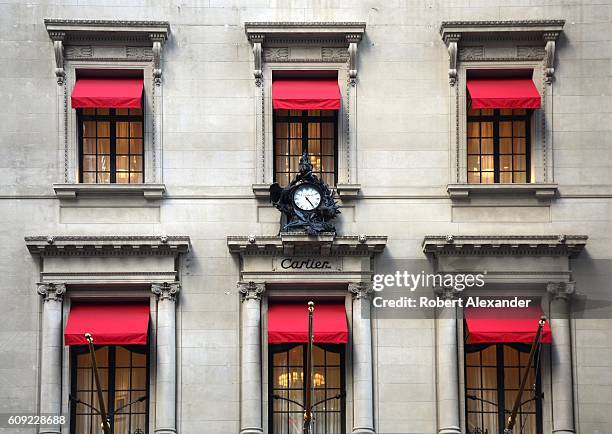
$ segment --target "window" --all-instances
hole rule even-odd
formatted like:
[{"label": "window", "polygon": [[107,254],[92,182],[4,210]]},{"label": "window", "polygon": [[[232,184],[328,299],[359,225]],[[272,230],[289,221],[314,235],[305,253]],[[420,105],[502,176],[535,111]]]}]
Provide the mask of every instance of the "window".
[{"label": "window", "polygon": [[[133,434],[139,430],[144,434],[148,433],[148,348],[136,346],[125,347],[119,346],[103,346],[96,349],[96,359],[106,407],[108,414],[114,414],[110,421],[111,429],[111,434]],[[103,434],[100,425],[100,416],[85,404],[99,408],[96,388],[91,363],[90,355],[87,347],[73,347],[72,351],[71,392],[72,396],[83,403],[71,402],[71,434]],[[142,397],[146,397],[143,401],[133,402]]]},{"label": "window", "polygon": [[308,152],[313,166],[313,172],[328,185],[335,186],[337,179],[337,163],[336,159],[338,139],[337,124],[337,110],[296,110],[276,109],[274,113],[274,167],[275,181],[285,187],[299,171],[299,160],[303,152]]},{"label": "window", "polygon": [[102,108],[84,108],[78,110],[79,122],[79,136],[80,166],[79,181],[84,183],[110,184],[108,183],[129,184],[144,183],[144,177],[143,110],[131,108],[116,109]]},{"label": "window", "polygon": [[467,153],[468,183],[480,183],[484,184],[499,183],[530,183],[530,109],[472,109],[468,104],[467,134]]},{"label": "window", "polygon": [[[521,379],[527,365],[530,347],[523,344],[503,344],[481,345],[465,345],[466,413],[468,434],[503,434],[505,424],[514,403],[519,387]],[[535,374],[539,371],[539,353],[535,365],[537,369],[532,368],[527,381],[515,427],[516,432],[524,434],[542,434],[541,397],[540,376]]]},{"label": "window", "polygon": [[[303,422],[303,408],[289,400],[303,405],[305,398],[304,368],[306,364],[306,344],[279,344],[271,346],[270,355],[271,366],[269,370],[269,416],[270,432],[274,434],[301,434]],[[315,432],[319,434],[341,434],[345,432],[345,404],[344,345],[316,344],[313,347],[313,366],[314,372],[313,379],[314,393],[312,399],[313,404],[317,404],[313,410],[315,423]]]}]

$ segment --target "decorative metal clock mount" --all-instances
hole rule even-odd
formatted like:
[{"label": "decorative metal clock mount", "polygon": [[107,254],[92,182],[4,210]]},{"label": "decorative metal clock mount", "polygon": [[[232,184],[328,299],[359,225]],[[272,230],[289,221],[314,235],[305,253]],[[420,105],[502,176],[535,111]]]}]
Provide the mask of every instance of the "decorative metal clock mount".
[{"label": "decorative metal clock mount", "polygon": [[282,230],[287,232],[304,231],[310,235],[314,235],[325,232],[336,232],[335,226],[331,222],[340,212],[332,190],[313,173],[313,167],[306,151],[300,159],[299,172],[287,187],[282,188],[277,182],[270,186],[270,199],[273,204],[283,214]]}]

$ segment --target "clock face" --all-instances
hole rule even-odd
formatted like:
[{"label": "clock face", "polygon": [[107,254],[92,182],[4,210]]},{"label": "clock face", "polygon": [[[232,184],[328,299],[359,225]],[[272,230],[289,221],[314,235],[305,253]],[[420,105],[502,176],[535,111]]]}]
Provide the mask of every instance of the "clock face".
[{"label": "clock face", "polygon": [[296,207],[302,210],[307,211],[313,210],[319,206],[321,202],[321,194],[319,190],[313,186],[308,184],[306,184],[297,188],[294,193],[293,197],[293,201]]}]

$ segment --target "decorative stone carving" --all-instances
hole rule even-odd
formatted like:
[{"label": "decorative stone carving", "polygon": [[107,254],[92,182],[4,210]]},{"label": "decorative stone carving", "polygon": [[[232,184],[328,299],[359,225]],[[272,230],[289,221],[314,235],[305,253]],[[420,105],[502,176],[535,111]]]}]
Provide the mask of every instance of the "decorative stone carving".
[{"label": "decorative stone carving", "polygon": [[520,59],[533,59],[540,60],[544,58],[545,52],[544,47],[538,46],[517,46],[517,57]]},{"label": "decorative stone carving", "polygon": [[475,60],[484,58],[484,52],[485,54],[484,46],[470,46],[466,47],[462,47],[459,51],[459,60]]},{"label": "decorative stone carving", "polygon": [[554,73],[554,62],[556,46],[556,42],[559,36],[559,32],[547,32],[543,34],[543,38],[546,42],[545,51],[545,69],[544,71],[545,81],[548,85],[552,84],[553,77]]},{"label": "decorative stone carving", "polygon": [[363,298],[368,299],[373,292],[372,283],[370,282],[353,282],[348,284],[348,291],[352,294],[354,299],[361,299]]},{"label": "decorative stone carving", "polygon": [[344,62],[349,60],[349,54],[348,50],[342,47],[321,47],[321,59],[326,62]]},{"label": "decorative stone carving", "polygon": [[275,62],[286,61],[289,57],[289,47],[269,47],[264,50],[264,58],[266,62]]},{"label": "decorative stone carving", "polygon": [[161,67],[161,57],[162,47],[167,37],[167,34],[161,33],[150,33],[149,37],[153,45],[152,48],[154,63],[153,75],[154,81],[157,86],[161,85],[162,70]]},{"label": "decorative stone carving", "polygon": [[153,59],[154,55],[153,51],[151,47],[139,46],[126,46],[126,57],[131,59],[142,60],[149,60]]},{"label": "decorative stone carving", "polygon": [[447,300],[454,300],[460,298],[461,291],[458,290],[453,287],[442,286],[440,287],[435,287],[433,291],[435,295],[442,299]]},{"label": "decorative stone carving", "polygon": [[261,296],[265,290],[265,284],[261,283],[256,283],[252,281],[247,282],[238,282],[237,286],[239,291],[242,296],[242,301],[249,300],[257,300],[261,299]]},{"label": "decorative stone carving", "polygon": [[66,291],[65,284],[49,283],[44,284],[40,283],[38,286],[37,292],[42,296],[43,296],[44,302],[53,301],[62,302],[63,295]]},{"label": "decorative stone carving", "polygon": [[57,85],[63,85],[65,77],[64,64],[64,42],[66,35],[66,33],[62,31],[52,31],[48,33],[53,43],[56,67],[55,68],[55,74],[57,78]]},{"label": "decorative stone carving", "polygon": [[265,37],[263,34],[252,34],[249,39],[253,43],[254,66],[254,70],[253,72],[256,84],[259,88],[262,84],[263,80],[263,69],[262,48]]},{"label": "decorative stone carving", "polygon": [[66,59],[75,59],[90,58],[93,54],[93,50],[91,46],[87,45],[72,45],[74,46],[69,46],[65,49],[65,53]]},{"label": "decorative stone carving", "polygon": [[349,58],[349,81],[352,86],[355,86],[356,82],[357,74],[357,46],[362,38],[362,34],[347,34],[346,39],[349,44],[348,50]]},{"label": "decorative stone carving", "polygon": [[548,293],[551,294],[553,300],[560,299],[569,300],[575,292],[576,284],[573,280],[568,282],[549,282],[546,287]]},{"label": "decorative stone carving", "polygon": [[444,41],[447,46],[449,57],[449,67],[448,69],[449,83],[452,87],[456,84],[457,78],[457,67],[458,47],[458,43],[461,37],[461,34],[449,34],[445,37]]},{"label": "decorative stone carving", "polygon": [[164,282],[162,283],[153,283],[151,286],[151,291],[158,296],[159,300],[167,300],[176,301],[176,297],[180,290],[180,282]]}]

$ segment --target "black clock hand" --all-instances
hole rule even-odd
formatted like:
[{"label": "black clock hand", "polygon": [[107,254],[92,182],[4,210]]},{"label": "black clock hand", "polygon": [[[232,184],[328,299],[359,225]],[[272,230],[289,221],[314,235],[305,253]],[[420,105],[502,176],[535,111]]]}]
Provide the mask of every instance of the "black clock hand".
[{"label": "black clock hand", "polygon": [[314,204],[312,203],[308,197],[309,196],[304,196],[306,199],[310,204],[314,209]]}]

